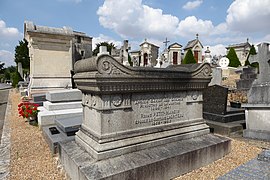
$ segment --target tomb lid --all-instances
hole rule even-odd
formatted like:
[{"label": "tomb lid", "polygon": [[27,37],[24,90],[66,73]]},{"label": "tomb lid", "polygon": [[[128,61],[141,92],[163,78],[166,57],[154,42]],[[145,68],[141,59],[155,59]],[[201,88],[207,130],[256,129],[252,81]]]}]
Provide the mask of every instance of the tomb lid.
[{"label": "tomb lid", "polygon": [[206,88],[211,79],[211,68],[208,63],[202,64],[178,65],[172,67],[166,68],[138,67],[133,67],[125,66],[110,55],[103,54],[99,56],[81,60],[76,62],[74,66],[75,73],[74,78],[75,82],[80,90],[85,91],[99,93],[118,93],[156,91],[163,91],[194,90],[198,90]]}]

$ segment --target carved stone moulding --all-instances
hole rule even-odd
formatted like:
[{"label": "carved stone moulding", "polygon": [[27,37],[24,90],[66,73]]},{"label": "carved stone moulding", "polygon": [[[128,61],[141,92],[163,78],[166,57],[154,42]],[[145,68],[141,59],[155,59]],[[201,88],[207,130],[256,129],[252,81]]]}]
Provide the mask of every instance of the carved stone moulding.
[{"label": "carved stone moulding", "polygon": [[93,92],[98,94],[122,93],[138,92],[155,91],[167,91],[198,90],[206,88],[211,79],[211,68],[209,64],[195,64],[172,66],[163,69],[144,67],[127,67],[118,62],[116,59],[108,55],[101,55],[101,56],[89,58],[84,60],[81,60],[75,63],[75,70],[76,74],[74,78],[78,88],[84,92],[90,93]]}]

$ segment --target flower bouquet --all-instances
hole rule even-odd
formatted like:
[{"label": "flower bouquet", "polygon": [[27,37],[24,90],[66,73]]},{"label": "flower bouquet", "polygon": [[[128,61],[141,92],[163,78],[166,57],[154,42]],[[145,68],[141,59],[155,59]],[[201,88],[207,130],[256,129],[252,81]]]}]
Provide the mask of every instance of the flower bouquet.
[{"label": "flower bouquet", "polygon": [[39,111],[37,108],[39,105],[34,103],[28,102],[21,102],[18,106],[19,117],[27,118],[29,122],[32,121],[36,121],[37,119],[37,115]]}]

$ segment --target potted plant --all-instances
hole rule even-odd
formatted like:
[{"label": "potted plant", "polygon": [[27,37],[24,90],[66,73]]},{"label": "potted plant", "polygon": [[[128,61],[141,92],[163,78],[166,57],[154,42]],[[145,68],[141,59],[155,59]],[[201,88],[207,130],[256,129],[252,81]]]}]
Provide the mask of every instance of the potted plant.
[{"label": "potted plant", "polygon": [[241,108],[241,103],[247,103],[247,96],[246,92],[242,91],[232,91],[232,92],[228,94],[228,99],[230,103],[230,106],[234,108]]},{"label": "potted plant", "polygon": [[19,103],[21,104],[18,104],[18,108],[19,116],[25,118],[27,118],[27,121],[30,123],[28,124],[33,124],[37,123],[37,115],[39,111],[37,108],[39,105],[34,103],[28,102],[23,102],[25,101]]}]

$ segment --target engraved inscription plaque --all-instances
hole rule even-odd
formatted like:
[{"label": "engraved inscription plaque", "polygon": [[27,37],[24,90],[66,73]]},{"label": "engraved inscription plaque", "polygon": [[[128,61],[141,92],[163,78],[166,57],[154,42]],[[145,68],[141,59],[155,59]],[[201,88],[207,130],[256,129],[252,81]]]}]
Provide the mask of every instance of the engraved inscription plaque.
[{"label": "engraved inscription plaque", "polygon": [[168,93],[166,94],[160,93],[152,95],[137,95],[133,97],[132,106],[133,111],[135,115],[134,122],[137,126],[152,126],[166,124],[178,121],[184,120],[185,118],[185,111],[186,107],[185,104],[186,98],[186,93],[180,92],[182,93]]}]

